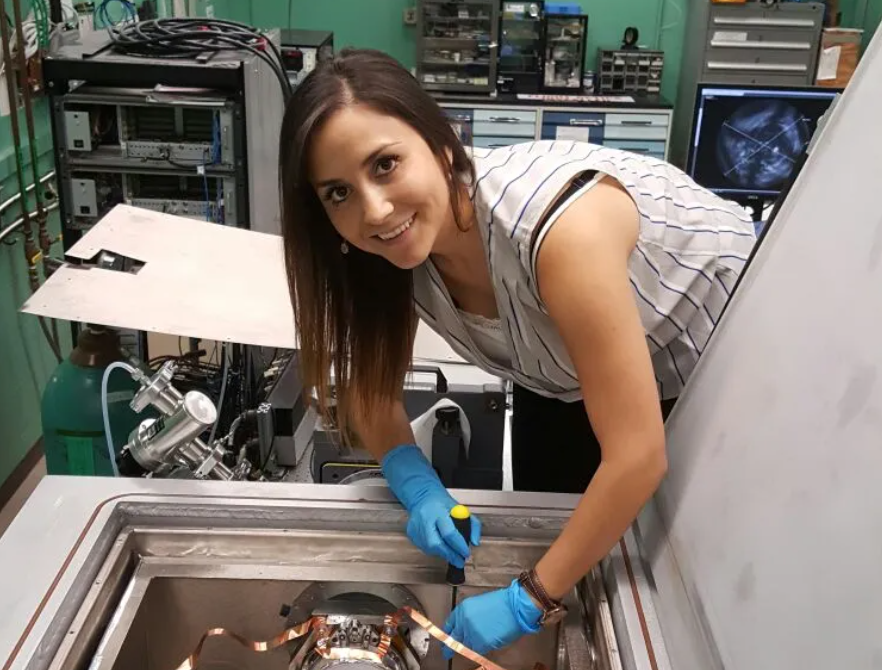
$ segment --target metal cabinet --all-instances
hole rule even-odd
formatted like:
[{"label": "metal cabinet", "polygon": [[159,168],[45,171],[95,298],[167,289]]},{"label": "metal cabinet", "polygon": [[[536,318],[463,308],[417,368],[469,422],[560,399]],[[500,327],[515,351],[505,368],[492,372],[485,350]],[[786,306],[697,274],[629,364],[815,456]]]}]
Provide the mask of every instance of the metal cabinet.
[{"label": "metal cabinet", "polygon": [[671,109],[600,109],[539,107],[461,106],[447,103],[442,106],[463,143],[474,147],[495,148],[537,140],[572,140],[589,142],[662,159],[667,159],[671,121]]},{"label": "metal cabinet", "polygon": [[815,2],[787,7],[770,8],[763,6],[712,6],[708,21],[707,39],[701,76],[704,81],[719,83],[767,84],[782,85],[810,85],[814,77],[823,17],[823,5]]},{"label": "metal cabinet", "polygon": [[500,92],[532,93],[539,91],[543,52],[543,19],[544,1],[502,1],[498,82]]},{"label": "metal cabinet", "polygon": [[698,82],[707,83],[784,86],[813,86],[822,29],[824,6],[821,2],[782,2],[771,5],[755,2],[734,5],[717,3],[707,0],[692,0],[684,16],[686,24],[681,68],[673,120],[671,161],[683,168],[686,163]]},{"label": "metal cabinet", "polygon": [[424,88],[431,91],[464,92],[492,92],[496,86],[499,25],[499,6],[497,0],[419,0],[418,6],[417,55],[417,77]]},{"label": "metal cabinet", "polygon": [[545,52],[543,60],[542,89],[547,92],[570,93],[581,91],[583,84],[583,79],[588,16],[583,14],[558,14],[548,12],[544,24],[544,44]]}]

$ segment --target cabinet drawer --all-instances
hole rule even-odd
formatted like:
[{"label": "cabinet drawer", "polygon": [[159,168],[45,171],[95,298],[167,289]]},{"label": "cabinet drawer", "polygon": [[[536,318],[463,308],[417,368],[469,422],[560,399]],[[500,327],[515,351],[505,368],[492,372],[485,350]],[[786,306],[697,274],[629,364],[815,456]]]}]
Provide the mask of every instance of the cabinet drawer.
[{"label": "cabinet drawer", "polygon": [[604,136],[604,129],[602,125],[598,126],[567,125],[561,124],[555,125],[545,123],[542,128],[541,139],[545,140],[576,141],[588,142],[596,144],[601,144]]},{"label": "cabinet drawer", "polygon": [[491,109],[474,109],[474,118],[475,122],[484,122],[506,124],[525,124],[523,123],[535,124],[536,118],[536,110]]},{"label": "cabinet drawer", "polygon": [[474,135],[479,135],[497,137],[510,136],[530,139],[535,138],[536,129],[535,122],[526,123],[522,122],[481,122],[476,119],[473,126]]},{"label": "cabinet drawer", "polygon": [[721,82],[720,75],[729,74],[738,74],[744,76],[754,76],[763,78],[769,75],[799,76],[804,83],[809,75],[809,63],[787,63],[775,62],[769,63],[755,62],[751,63],[723,61],[707,61],[703,72],[708,81]]},{"label": "cabinet drawer", "polygon": [[608,140],[650,140],[665,141],[667,138],[668,128],[661,126],[643,126],[621,125],[607,125],[604,130],[604,142],[606,145]]},{"label": "cabinet drawer", "polygon": [[809,29],[817,27],[823,18],[822,6],[818,5],[788,6],[778,6],[774,8],[765,8],[746,6],[720,7],[714,7],[709,18],[709,29],[714,30],[729,27],[741,27],[750,26],[770,28],[796,28]]},{"label": "cabinet drawer", "polygon": [[543,126],[548,126],[561,125],[577,127],[603,127],[606,115],[602,113],[557,112],[552,112],[548,111],[543,113]]},{"label": "cabinet drawer", "polygon": [[750,26],[742,28],[736,26],[731,29],[722,30],[718,29],[709,31],[707,47],[709,52],[713,49],[724,48],[751,50],[757,49],[795,51],[810,52],[817,36],[817,30],[783,30],[775,28],[757,28]]},{"label": "cabinet drawer", "polygon": [[622,150],[645,155],[655,156],[660,158],[664,158],[666,145],[665,141],[631,140],[605,140],[602,145],[610,148]]},{"label": "cabinet drawer", "polygon": [[801,66],[806,69],[813,56],[810,51],[762,49],[749,50],[732,48],[713,48],[708,51],[706,62],[707,68],[713,70],[737,68],[750,69],[754,66],[772,67],[786,71],[794,66]]},{"label": "cabinet drawer", "polygon": [[498,137],[476,136],[473,139],[472,146],[476,147],[493,149],[531,141],[534,138],[512,137]]},{"label": "cabinet drawer", "polygon": [[543,113],[543,122],[541,134],[543,140],[580,141],[598,144],[602,143],[605,114],[599,113],[559,112],[549,111]]},{"label": "cabinet drawer", "polygon": [[669,115],[657,113],[607,113],[606,120],[607,131],[612,126],[632,127],[641,128],[666,128],[669,124]]},{"label": "cabinet drawer", "polygon": [[[721,71],[714,71],[712,79],[715,83],[724,84],[778,86],[807,86],[807,77],[806,73],[799,74],[774,72],[761,72],[733,71],[729,72]],[[703,76],[706,80],[711,80],[711,73],[705,71]]]}]

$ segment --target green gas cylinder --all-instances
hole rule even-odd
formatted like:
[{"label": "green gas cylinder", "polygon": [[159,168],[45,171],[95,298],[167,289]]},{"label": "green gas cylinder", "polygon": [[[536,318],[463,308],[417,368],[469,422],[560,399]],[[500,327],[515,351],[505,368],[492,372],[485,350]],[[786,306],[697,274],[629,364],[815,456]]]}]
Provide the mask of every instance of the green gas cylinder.
[{"label": "green gas cylinder", "polygon": [[[88,325],[79,334],[76,346],[68,358],[58,365],[45,388],[42,398],[42,423],[47,474],[114,476],[109,454],[105,437],[101,398],[101,384],[104,371],[112,362],[123,360],[118,333],[114,330]],[[108,412],[115,450],[118,456],[130,433],[144,418],[130,409],[129,404],[140,385],[123,369],[113,369],[108,379]]]}]

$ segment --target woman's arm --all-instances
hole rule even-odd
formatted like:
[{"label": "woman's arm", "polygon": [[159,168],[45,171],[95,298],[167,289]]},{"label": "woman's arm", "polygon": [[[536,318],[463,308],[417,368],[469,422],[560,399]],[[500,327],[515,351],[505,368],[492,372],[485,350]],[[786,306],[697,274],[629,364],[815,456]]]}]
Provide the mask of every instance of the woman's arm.
[{"label": "woman's arm", "polygon": [[601,464],[564,530],[535,568],[540,580],[552,597],[560,598],[610,551],[657,488],[666,471],[664,431],[658,394],[647,344],[630,283],[627,263],[637,241],[638,219],[636,207],[628,194],[615,182],[606,178],[566,209],[547,234],[538,254],[537,273],[540,295],[561,334],[577,372],[590,421],[601,447]]},{"label": "woman's arm", "polygon": [[402,399],[397,399],[389,402],[375,404],[369,417],[353,410],[353,424],[362,444],[378,462],[382,462],[384,456],[395,447],[408,444],[415,444],[415,438]]},{"label": "woman's arm", "polygon": [[[383,457],[398,445],[415,445],[415,437],[403,403],[404,377],[400,384],[401,392],[395,399],[384,402],[377,401],[370,413],[358,411],[358,407],[353,407],[352,414],[353,426],[362,444],[378,463],[382,463]],[[417,318],[411,334],[411,342],[414,342],[419,322]],[[358,398],[359,394],[354,392],[353,397]]]}]

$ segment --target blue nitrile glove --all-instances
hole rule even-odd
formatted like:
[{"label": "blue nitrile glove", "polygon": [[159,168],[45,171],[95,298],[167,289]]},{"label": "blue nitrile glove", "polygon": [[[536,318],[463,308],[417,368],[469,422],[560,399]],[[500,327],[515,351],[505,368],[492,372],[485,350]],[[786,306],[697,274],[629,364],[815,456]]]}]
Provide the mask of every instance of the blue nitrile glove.
[{"label": "blue nitrile glove", "polygon": [[[509,587],[464,599],[454,610],[448,618],[444,628],[446,633],[470,649],[483,655],[490,651],[509,645],[527,633],[537,633],[540,629],[539,621],[542,612],[515,578]],[[445,645],[443,652],[446,659],[452,658],[454,652]]]},{"label": "blue nitrile glove", "polygon": [[[461,568],[470,554],[469,546],[454,525],[449,512],[459,503],[452,498],[427,459],[419,448],[413,445],[402,445],[388,452],[381,462],[382,471],[392,491],[409,513],[407,532],[409,539],[425,553],[443,558],[449,563]],[[481,523],[476,516],[471,515],[471,544],[476,546],[480,543]]]}]

